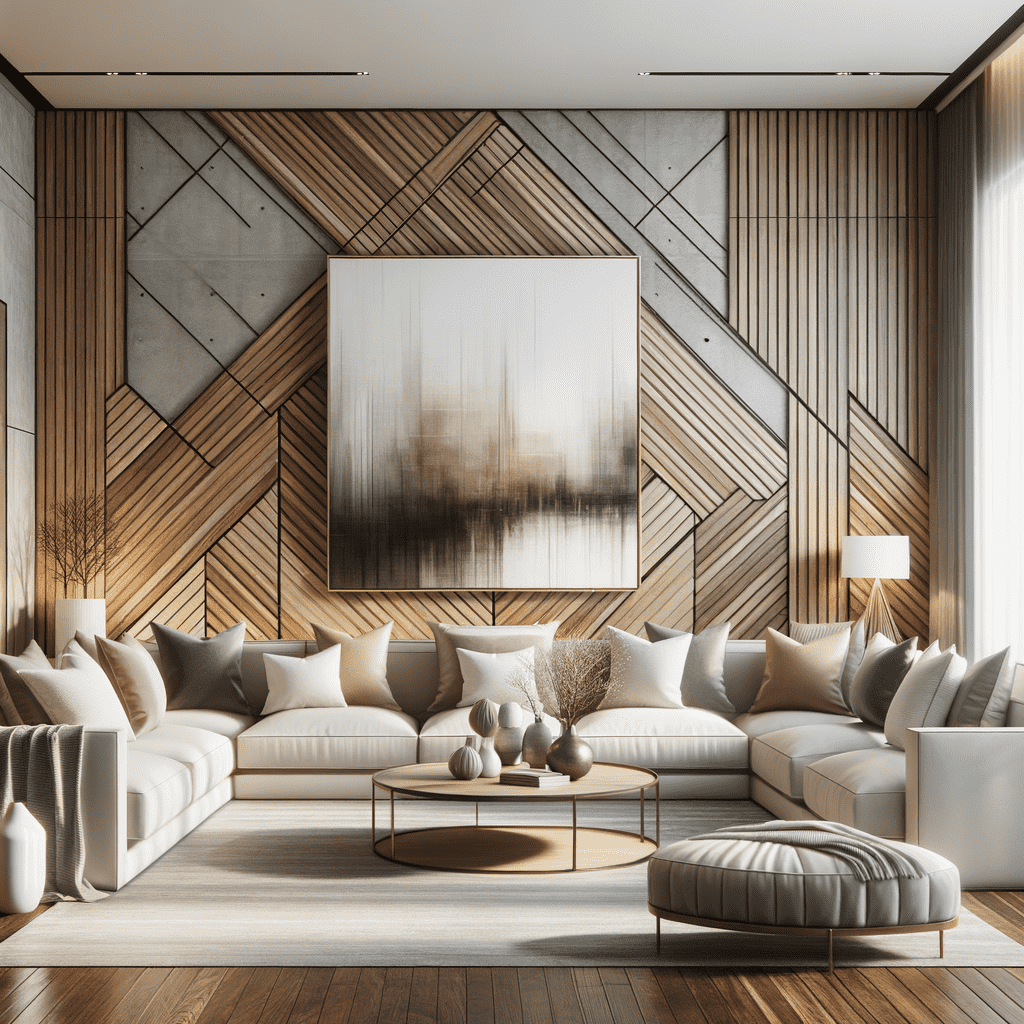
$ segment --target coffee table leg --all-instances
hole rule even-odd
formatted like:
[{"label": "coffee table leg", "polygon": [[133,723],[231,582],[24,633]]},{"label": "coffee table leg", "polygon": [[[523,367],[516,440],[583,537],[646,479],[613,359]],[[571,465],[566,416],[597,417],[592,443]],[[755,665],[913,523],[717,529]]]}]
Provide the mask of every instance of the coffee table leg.
[{"label": "coffee table leg", "polygon": [[655,783],[656,809],[656,846],[660,846],[660,780]]},{"label": "coffee table leg", "polygon": [[395,856],[395,836],[394,813],[394,790],[390,790],[390,815],[391,837],[391,854],[393,860]]},{"label": "coffee table leg", "polygon": [[640,800],[640,838],[642,844],[645,840],[645,791],[641,788],[639,792]]},{"label": "coffee table leg", "polygon": [[572,869],[574,872],[577,868],[577,799],[574,795],[572,803],[573,814],[572,855]]},{"label": "coffee table leg", "polygon": [[371,779],[371,849],[375,848],[375,805],[376,785]]}]

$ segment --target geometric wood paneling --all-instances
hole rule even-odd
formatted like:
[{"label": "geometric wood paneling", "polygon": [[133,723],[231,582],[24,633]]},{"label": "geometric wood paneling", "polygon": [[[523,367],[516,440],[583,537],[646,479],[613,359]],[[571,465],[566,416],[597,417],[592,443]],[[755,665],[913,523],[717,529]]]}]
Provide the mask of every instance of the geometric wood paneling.
[{"label": "geometric wood paneling", "polygon": [[205,560],[201,560],[192,566],[162,594],[159,600],[139,614],[136,621],[116,631],[111,630],[111,635],[116,637],[127,631],[141,641],[151,641],[155,639],[150,628],[150,623],[155,621],[199,637],[206,636],[206,603]]},{"label": "geometric wood paneling", "polygon": [[732,622],[731,635],[753,637],[762,636],[766,627],[785,631],[788,618],[788,554],[787,493],[784,487],[768,500],[752,501],[739,490],[697,527],[695,541],[695,584],[696,606],[700,610],[693,627],[697,632],[718,622]]},{"label": "geometric wood paneling", "polygon": [[106,484],[109,488],[113,480],[155,441],[165,428],[165,422],[129,385],[123,385],[108,397],[106,404]]},{"label": "geometric wood paneling", "polygon": [[242,620],[247,626],[246,634],[249,639],[272,639],[279,636],[278,614],[279,606],[278,583],[278,496],[276,485],[206,555],[206,626],[213,635]]},{"label": "geometric wood paneling", "polygon": [[[929,635],[929,484],[927,475],[899,447],[859,403],[850,399],[850,534],[906,534],[910,539],[911,574],[909,580],[888,580],[883,582],[898,626],[905,636],[918,636],[924,645]],[[859,615],[865,606],[873,580],[850,580],[851,614]]]},{"label": "geometric wood paneling", "polygon": [[680,537],[690,532],[695,524],[695,519],[692,509],[659,477],[644,465],[641,493],[642,573],[646,576],[679,541]]}]

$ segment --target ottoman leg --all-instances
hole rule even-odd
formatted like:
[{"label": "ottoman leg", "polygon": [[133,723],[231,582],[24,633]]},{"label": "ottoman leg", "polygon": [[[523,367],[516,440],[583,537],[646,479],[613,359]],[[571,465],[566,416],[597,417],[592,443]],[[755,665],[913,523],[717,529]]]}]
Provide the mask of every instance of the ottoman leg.
[{"label": "ottoman leg", "polygon": [[656,953],[660,956],[661,938],[661,920],[660,916],[656,916]]},{"label": "ottoman leg", "polygon": [[939,942],[940,958],[944,958],[944,930],[939,930]]},{"label": "ottoman leg", "polygon": [[833,930],[829,928],[827,938],[828,968],[830,974],[834,973],[833,952]]}]

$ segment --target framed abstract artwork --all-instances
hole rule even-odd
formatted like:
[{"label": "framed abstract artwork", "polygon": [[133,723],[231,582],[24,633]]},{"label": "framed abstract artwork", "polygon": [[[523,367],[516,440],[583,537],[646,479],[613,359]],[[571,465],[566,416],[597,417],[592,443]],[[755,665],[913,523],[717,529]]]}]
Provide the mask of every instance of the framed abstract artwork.
[{"label": "framed abstract artwork", "polygon": [[454,590],[635,589],[639,582],[639,260],[634,257],[341,257],[329,259],[329,354],[328,577],[331,590]]}]

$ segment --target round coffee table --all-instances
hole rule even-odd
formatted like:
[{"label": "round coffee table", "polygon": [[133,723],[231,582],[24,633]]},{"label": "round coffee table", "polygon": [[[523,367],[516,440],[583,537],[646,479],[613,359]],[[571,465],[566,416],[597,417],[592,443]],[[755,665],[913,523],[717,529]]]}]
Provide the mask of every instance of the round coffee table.
[{"label": "round coffee table", "polygon": [[[548,873],[596,870],[644,862],[660,844],[660,803],[657,773],[646,768],[598,762],[584,778],[563,785],[538,788],[502,784],[498,778],[481,778],[471,781],[454,780],[444,763],[409,765],[386,769],[373,775],[371,842],[376,854],[401,864],[447,871],[514,873]],[[476,824],[469,826],[442,826],[398,832],[395,827],[395,795],[438,801],[472,802],[476,804]],[[479,825],[479,804],[499,802],[523,806],[561,802],[572,804],[572,824],[561,826],[529,825]],[[633,831],[578,826],[577,804],[592,799],[623,797],[635,791],[639,796],[639,830]],[[390,830],[383,839],[377,839],[376,800],[378,788],[389,794]],[[645,796],[648,789],[654,789],[656,828],[653,840],[645,833]]]}]

